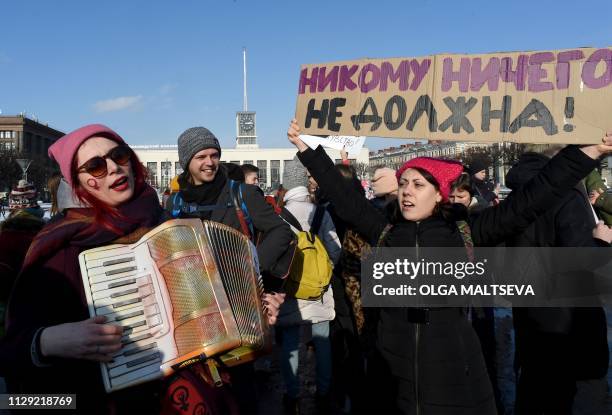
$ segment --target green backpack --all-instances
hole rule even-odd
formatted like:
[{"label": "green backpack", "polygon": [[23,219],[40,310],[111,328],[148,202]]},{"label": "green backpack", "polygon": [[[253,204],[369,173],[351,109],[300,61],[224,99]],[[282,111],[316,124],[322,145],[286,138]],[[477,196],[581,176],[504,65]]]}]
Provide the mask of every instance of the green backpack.
[{"label": "green backpack", "polygon": [[290,225],[292,229],[297,235],[298,239],[297,249],[290,270],[289,275],[285,282],[285,290],[287,294],[299,299],[310,300],[319,300],[326,291],[331,281],[333,266],[326,249],[324,245],[317,235],[319,229],[325,212],[325,208],[317,205],[311,227],[309,232],[301,231]]}]

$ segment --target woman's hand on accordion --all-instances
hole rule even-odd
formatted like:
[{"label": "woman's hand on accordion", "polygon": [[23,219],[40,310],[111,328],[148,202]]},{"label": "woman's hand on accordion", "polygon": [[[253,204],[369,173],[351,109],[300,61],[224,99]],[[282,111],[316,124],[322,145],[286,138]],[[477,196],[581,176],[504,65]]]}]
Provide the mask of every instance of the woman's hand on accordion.
[{"label": "woman's hand on accordion", "polygon": [[262,299],[266,313],[268,317],[268,324],[273,325],[276,323],[279,312],[279,308],[283,303],[285,299],[285,293],[273,293],[265,293]]},{"label": "woman's hand on accordion", "polygon": [[121,349],[121,338],[123,330],[122,326],[111,324],[104,324],[107,318],[103,316],[97,316],[92,318],[78,322],[68,323],[48,327],[43,330],[40,337],[40,351],[44,357],[54,357],[91,360],[102,362],[110,362],[114,354]]}]

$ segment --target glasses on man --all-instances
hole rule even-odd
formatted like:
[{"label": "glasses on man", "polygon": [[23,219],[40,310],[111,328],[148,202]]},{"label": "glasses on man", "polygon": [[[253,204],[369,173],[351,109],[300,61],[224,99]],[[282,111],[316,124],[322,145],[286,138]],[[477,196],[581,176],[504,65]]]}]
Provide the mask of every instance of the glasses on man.
[{"label": "glasses on man", "polygon": [[132,153],[128,146],[120,145],[110,150],[106,155],[93,157],[78,168],[77,172],[85,172],[96,178],[100,178],[104,177],[108,174],[107,161],[105,161],[109,158],[118,165],[125,165],[130,161]]}]

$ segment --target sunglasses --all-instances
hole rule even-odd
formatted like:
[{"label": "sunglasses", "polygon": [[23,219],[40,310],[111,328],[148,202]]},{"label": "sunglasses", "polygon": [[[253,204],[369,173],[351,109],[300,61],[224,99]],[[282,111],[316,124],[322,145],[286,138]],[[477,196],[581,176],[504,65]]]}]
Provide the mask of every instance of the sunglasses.
[{"label": "sunglasses", "polygon": [[92,158],[76,170],[80,173],[85,172],[96,178],[102,178],[108,174],[107,163],[107,159],[109,158],[118,165],[125,165],[130,161],[132,153],[128,146],[120,145],[110,150],[105,156],[97,156]]}]

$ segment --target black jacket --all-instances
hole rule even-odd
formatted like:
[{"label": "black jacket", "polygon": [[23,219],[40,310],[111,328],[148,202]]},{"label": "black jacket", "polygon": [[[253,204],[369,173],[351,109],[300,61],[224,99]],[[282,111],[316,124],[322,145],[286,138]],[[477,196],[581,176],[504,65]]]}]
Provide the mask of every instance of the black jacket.
[{"label": "black jacket", "polygon": [[[261,273],[265,276],[280,277],[287,271],[279,262],[295,238],[293,233],[288,225],[276,215],[272,207],[266,203],[261,189],[254,185],[242,184],[243,192],[242,196],[256,232],[260,236],[257,250]],[[230,196],[230,180],[227,180],[215,203],[225,207],[213,211],[209,219],[230,226],[237,230],[242,231],[240,223]],[[199,213],[191,214],[181,212],[179,218],[202,217]],[[174,197],[170,197],[167,203],[166,210],[172,213]],[[225,173],[221,168],[217,174]]]},{"label": "black jacket", "polygon": [[[414,309],[393,308],[381,310],[378,334],[378,346],[397,381],[399,410],[406,413],[446,413],[453,414],[496,413],[495,402],[478,340],[471,326],[458,309],[431,310],[429,324],[414,323]],[[508,236],[522,231],[550,206],[551,202],[556,202],[583,177],[587,175],[596,163],[575,147],[569,147],[543,168],[540,174],[520,190],[511,193],[504,202],[469,218],[473,241],[478,246],[496,246]],[[390,220],[345,183],[322,147],[297,154],[333,204],[339,217],[347,222],[374,245]],[[454,221],[467,215],[465,208],[457,208],[456,215],[449,220],[437,215],[417,223],[398,218],[382,243],[383,246],[396,247],[419,245],[429,247],[460,247],[465,245]]]},{"label": "black jacket", "polygon": [[[513,310],[516,335],[517,363],[521,368],[526,366],[533,370],[542,364],[554,349],[556,359],[562,359],[566,364],[567,373],[577,379],[603,377],[607,371],[609,355],[607,341],[607,330],[605,314],[601,307],[568,308],[517,308]],[[577,186],[568,191],[562,199],[521,233],[508,238],[506,246],[533,247],[599,247],[609,250],[610,244],[592,237],[595,220],[583,184],[579,182]],[[529,275],[523,277],[532,280],[541,279],[545,276],[559,284],[559,278],[571,278],[581,286],[590,285],[594,277],[592,269],[598,267],[593,262],[594,258],[587,259],[582,270],[572,271],[568,276],[556,269],[554,255],[542,250],[533,250],[533,255],[537,255],[537,259],[528,269]],[[506,183],[514,191],[523,187],[544,168],[550,159],[538,153],[525,153],[507,174]],[[577,251],[574,261],[580,261]],[[520,277],[518,269],[516,273]]]}]

